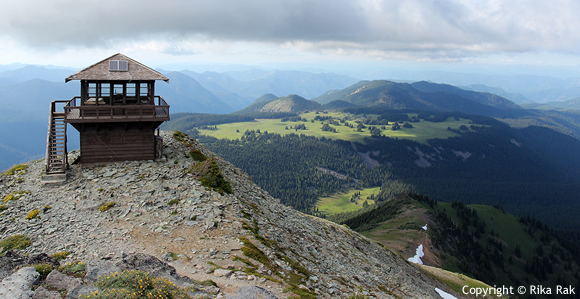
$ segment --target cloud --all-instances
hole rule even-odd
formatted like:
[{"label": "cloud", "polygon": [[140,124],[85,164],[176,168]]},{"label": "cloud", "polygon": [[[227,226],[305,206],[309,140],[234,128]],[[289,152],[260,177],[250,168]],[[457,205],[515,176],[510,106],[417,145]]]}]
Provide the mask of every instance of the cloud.
[{"label": "cloud", "polygon": [[0,13],[0,36],[8,37],[30,47],[40,49],[58,49],[64,47],[93,48],[106,48],[118,45],[159,43],[165,45],[161,52],[186,56],[199,50],[190,48],[200,43],[237,43],[273,44],[283,47],[293,46],[297,49],[342,55],[357,53],[371,56],[416,57],[431,59],[449,59],[506,52],[557,51],[578,54],[580,43],[580,2],[572,0],[541,1],[533,0],[493,0],[483,1],[461,0],[316,0],[295,0],[291,1],[273,0],[222,0],[206,1],[184,0],[97,1],[59,0],[19,0],[4,4]]}]

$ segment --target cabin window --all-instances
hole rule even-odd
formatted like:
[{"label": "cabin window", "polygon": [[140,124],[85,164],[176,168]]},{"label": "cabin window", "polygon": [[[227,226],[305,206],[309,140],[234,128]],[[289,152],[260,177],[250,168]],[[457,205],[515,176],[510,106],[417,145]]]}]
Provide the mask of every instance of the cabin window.
[{"label": "cabin window", "polygon": [[124,85],[122,84],[113,84],[113,104],[124,104],[125,97],[124,94]]},{"label": "cabin window", "polygon": [[84,102],[83,104],[86,105],[94,105],[96,104],[97,92],[97,83],[88,83],[87,90],[87,97]]},{"label": "cabin window", "polygon": [[150,88],[148,83],[140,83],[139,92],[140,104],[150,104],[152,103],[150,95]]},{"label": "cabin window", "polygon": [[137,99],[137,95],[136,91],[137,87],[135,86],[138,84],[134,83],[127,83],[126,86],[126,103],[129,105],[133,105],[138,104]]},{"label": "cabin window", "polygon": [[98,104],[110,104],[110,98],[111,94],[110,89],[111,88],[110,83],[100,83],[100,94]]}]

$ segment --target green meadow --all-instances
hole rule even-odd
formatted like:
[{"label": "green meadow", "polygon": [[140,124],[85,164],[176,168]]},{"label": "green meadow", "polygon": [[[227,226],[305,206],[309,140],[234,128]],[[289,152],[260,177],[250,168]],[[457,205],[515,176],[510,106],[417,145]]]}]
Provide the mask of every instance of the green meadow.
[{"label": "green meadow", "polygon": [[[329,197],[323,197],[319,199],[316,205],[319,212],[323,212],[328,215],[346,212],[356,211],[362,208],[365,200],[370,205],[374,204],[374,201],[366,198],[372,195],[377,195],[380,191],[380,187],[376,187],[374,188],[370,188],[359,190],[352,190],[346,193],[337,193]],[[357,192],[360,192],[360,197],[354,202],[350,202],[351,197]]]},{"label": "green meadow", "polygon": [[[301,121],[295,122],[289,121],[283,122],[279,119],[258,119],[248,122],[242,122],[217,125],[218,130],[200,130],[200,134],[211,136],[220,139],[237,139],[241,138],[246,130],[251,130],[285,135],[293,133],[303,134],[320,138],[323,137],[338,140],[338,139],[356,142],[364,142],[364,138],[371,136],[369,128],[362,129],[362,132],[357,132],[355,121],[364,119],[361,115],[356,115],[341,113],[320,113],[310,112],[301,114],[300,117],[308,119],[306,123]],[[438,138],[445,139],[445,138],[457,136],[457,134],[447,130],[447,128],[458,129],[461,125],[465,125],[469,127],[469,119],[463,119],[455,120],[450,117],[447,121],[441,122],[430,122],[422,120],[416,123],[411,123],[414,128],[403,128],[393,131],[388,125],[386,130],[381,129],[381,134],[389,137],[396,138],[408,139],[422,143],[426,143],[426,139]],[[348,123],[353,124],[356,128],[351,128],[346,126],[342,123],[338,126],[330,124],[337,132],[322,131],[322,126],[329,121],[319,121],[311,122],[317,115],[322,116],[331,116],[335,119],[339,119],[346,118]],[[294,127],[300,124],[306,125],[306,130],[295,130]],[[367,115],[367,117],[377,118],[377,115]],[[416,114],[408,114],[413,117]]]}]

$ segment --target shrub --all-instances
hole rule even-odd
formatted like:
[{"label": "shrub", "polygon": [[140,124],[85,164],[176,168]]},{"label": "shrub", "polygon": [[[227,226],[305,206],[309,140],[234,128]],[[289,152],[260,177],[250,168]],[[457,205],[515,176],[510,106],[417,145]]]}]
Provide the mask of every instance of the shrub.
[{"label": "shrub", "polygon": [[14,235],[9,237],[8,237],[0,241],[0,247],[2,247],[4,252],[5,251],[11,249],[24,249],[28,247],[32,244],[31,240],[28,236],[22,235]]},{"label": "shrub", "polygon": [[171,200],[166,204],[169,205],[173,205],[178,204],[179,200],[177,199],[173,199]]},{"label": "shrub", "polygon": [[68,263],[58,268],[59,271],[65,274],[84,274],[85,269],[86,265],[80,261],[73,261],[75,262]]},{"label": "shrub", "polygon": [[102,212],[104,212],[115,206],[116,203],[114,202],[109,202],[107,203],[106,203],[100,206],[99,209]]},{"label": "shrub", "polygon": [[78,298],[156,298],[191,298],[187,293],[187,289],[178,287],[166,278],[156,278],[147,272],[132,270],[128,271],[126,270],[120,273],[116,272],[112,274],[100,276],[95,284],[101,291],[96,292],[88,295],[83,295]]},{"label": "shrub", "polygon": [[30,220],[36,218],[40,212],[41,211],[37,209],[33,209],[35,210],[30,211],[26,217],[25,218],[26,220]]},{"label": "shrub", "polygon": [[71,253],[67,251],[62,251],[64,252],[58,252],[50,256],[58,261],[59,261],[65,258],[71,254]]},{"label": "shrub", "polygon": [[225,192],[230,194],[233,193],[231,185],[225,178],[222,174],[218,164],[215,159],[211,158],[210,159],[192,166],[190,170],[201,182],[203,186],[210,188],[222,194]]},{"label": "shrub", "polygon": [[5,196],[3,200],[3,203],[7,203],[10,200],[17,200],[26,194],[31,194],[31,192],[26,190],[22,191],[17,191],[12,193]]},{"label": "shrub", "polygon": [[187,139],[188,135],[178,131],[175,131],[173,135],[174,139],[175,139],[181,143],[189,147],[193,147],[193,144],[188,140]]},{"label": "shrub", "polygon": [[201,162],[207,160],[207,157],[199,150],[193,150],[189,152],[190,157],[194,160],[197,161]]},{"label": "shrub", "polygon": [[41,280],[45,279],[47,276],[52,270],[52,266],[48,264],[35,264],[37,265],[33,265],[35,269],[41,276]]},{"label": "shrub", "polygon": [[27,168],[28,170],[28,165],[24,164],[21,164],[13,166],[12,167],[4,172],[3,173],[4,176],[14,175],[15,173],[20,172],[26,172]]}]

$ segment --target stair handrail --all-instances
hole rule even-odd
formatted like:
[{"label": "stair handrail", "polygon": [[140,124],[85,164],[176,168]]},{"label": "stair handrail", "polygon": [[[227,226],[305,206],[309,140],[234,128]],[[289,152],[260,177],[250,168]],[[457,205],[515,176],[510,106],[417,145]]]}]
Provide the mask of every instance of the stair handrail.
[{"label": "stair handrail", "polygon": [[[52,145],[51,138],[51,132],[54,122],[54,115],[56,111],[56,103],[65,103],[70,104],[70,100],[55,100],[50,102],[50,107],[48,124],[47,139],[46,160],[46,173],[52,172],[50,166],[50,153]],[[64,122],[64,128],[63,151],[63,157],[62,161],[63,161],[61,172],[64,173],[69,166],[68,162],[67,139],[66,128],[67,124]]]}]

